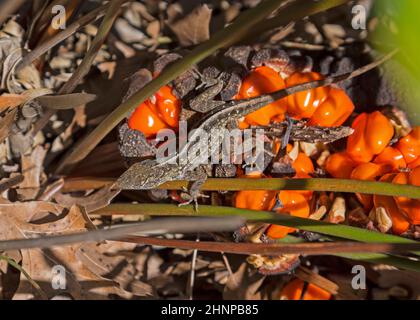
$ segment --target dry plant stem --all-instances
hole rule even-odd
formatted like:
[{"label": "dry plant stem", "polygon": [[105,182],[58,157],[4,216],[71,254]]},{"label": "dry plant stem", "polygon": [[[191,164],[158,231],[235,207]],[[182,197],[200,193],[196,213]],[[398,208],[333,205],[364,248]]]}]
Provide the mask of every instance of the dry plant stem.
[{"label": "dry plant stem", "polygon": [[[372,194],[394,196],[404,196],[415,199],[420,199],[420,187],[409,185],[400,185],[382,182],[343,179],[321,178],[299,179],[269,178],[254,179],[252,180],[244,178],[208,178],[200,188],[203,191],[229,191],[252,190],[299,190],[328,191]],[[63,188],[63,192],[72,192],[93,189],[98,189],[104,186],[115,183],[116,179],[108,178],[81,177],[66,179]],[[191,182],[182,180],[163,183],[158,189],[181,190],[186,189]]]},{"label": "dry plant stem", "polygon": [[[38,23],[41,22],[39,26],[42,31],[39,35],[39,43],[43,43],[47,39],[58,32],[60,32],[51,25],[50,21],[51,17],[50,13],[54,7],[54,6],[59,5],[64,5],[66,10],[65,11],[65,17],[67,20],[71,19],[81,5],[84,0],[55,0],[50,3],[49,7],[46,8],[45,15],[43,15]],[[45,21],[45,28],[46,29],[42,30],[42,21]]]},{"label": "dry plant stem", "polygon": [[[368,263],[379,264],[384,264],[394,266],[398,268],[409,270],[417,272],[420,272],[420,263],[415,260],[402,257],[388,255],[380,253],[374,253],[338,253],[333,255],[336,256],[347,259],[358,261],[363,261]],[[280,239],[276,242],[283,243],[302,243],[306,241],[304,239],[289,235],[282,239]],[[323,237],[325,241],[332,241],[327,237]]]},{"label": "dry plant stem", "polygon": [[170,239],[166,239],[150,237],[134,236],[129,236],[118,240],[121,241],[176,248],[196,250],[212,252],[220,252],[249,255],[250,254],[269,255],[295,254],[316,255],[325,255],[341,253],[362,253],[375,252],[398,253],[404,253],[420,249],[420,243],[407,244],[371,243],[347,242],[306,243],[288,244],[266,244],[246,243],[197,241]]},{"label": "dry plant stem", "polygon": [[4,22],[24,4],[26,0],[4,0],[0,5],[0,25]]},{"label": "dry plant stem", "polygon": [[316,285],[322,288],[330,293],[334,295],[337,295],[339,290],[339,286],[333,282],[322,276],[305,267],[301,266],[299,266],[294,272],[296,277],[302,280]]},{"label": "dry plant stem", "polygon": [[[370,243],[348,242],[302,243],[295,243],[291,244],[285,243],[264,244],[246,243],[220,242],[197,241],[166,239],[141,236],[124,236],[128,234],[155,230],[159,232],[169,233],[188,230],[192,232],[192,227],[206,231],[213,229],[219,229],[223,222],[222,230],[232,229],[232,227],[238,227],[238,222],[244,222],[227,216],[222,220],[208,219],[202,219],[203,224],[197,225],[197,218],[193,223],[191,219],[182,218],[174,219],[165,219],[127,226],[104,230],[98,230],[59,236],[52,236],[30,239],[0,241],[0,250],[12,250],[38,248],[45,248],[82,242],[113,240],[134,243],[204,251],[211,252],[219,252],[248,255],[250,254],[269,255],[294,254],[319,255],[340,255],[346,258],[346,253],[360,253],[358,254],[377,252],[399,253],[420,250],[420,243]],[[420,270],[420,263],[411,261],[417,267],[416,271]],[[165,230],[157,229],[165,224]],[[185,228],[182,224],[188,224],[190,228]],[[167,228],[168,222],[173,226]],[[212,223],[212,227],[207,226]]]},{"label": "dry plant stem", "polygon": [[22,182],[23,182],[24,178],[24,176],[20,174],[20,175],[15,176],[7,179],[4,179],[4,181],[0,182],[0,193],[4,192],[5,191]]},{"label": "dry plant stem", "polygon": [[48,297],[47,295],[42,289],[30,276],[24,269],[24,268],[14,260],[6,256],[2,255],[0,255],[0,260],[2,260],[6,261],[9,265],[13,267],[24,275],[29,282],[38,292],[40,296],[44,299],[48,299]]},{"label": "dry plant stem", "polygon": [[[112,0],[107,8],[105,16],[89,49],[81,63],[71,77],[58,92],[59,95],[72,93],[79,83],[87,73],[88,73],[93,62],[102,45],[109,33],[115,20],[119,14],[121,5],[128,0]],[[34,126],[33,134],[35,134],[44,127],[51,117],[53,115],[58,111],[49,109],[37,122]]]},{"label": "dry plant stem", "polygon": [[85,242],[97,242],[107,240],[118,239],[129,234],[146,234],[151,235],[156,234],[179,233],[194,233],[198,230],[205,232],[233,231],[244,225],[245,219],[237,217],[212,218],[208,217],[202,217],[168,218],[158,219],[142,223],[115,226],[109,229],[104,229],[64,235],[52,236],[47,236],[38,238],[9,240],[0,241],[0,251],[5,251],[26,249],[35,248],[45,248],[62,245]]},{"label": "dry plant stem", "polygon": [[60,32],[41,44],[33,50],[24,56],[17,68],[17,70],[25,67],[29,65],[48,51],[52,48],[66,39],[76,32],[81,28],[89,23],[99,19],[99,18],[103,17],[109,5],[109,3],[90,12],[75,22],[70,25]]},{"label": "dry plant stem", "polygon": [[67,94],[72,92],[83,78],[89,71],[92,64],[96,56],[109,33],[117,16],[119,15],[121,6],[127,0],[112,0],[106,12],[106,14],[98,30],[97,34],[92,42],[91,46],[85,56],[81,63],[71,77],[63,86],[59,91],[59,94]]},{"label": "dry plant stem", "polygon": [[[350,251],[346,253],[340,252],[330,252],[330,250],[346,250],[342,247],[338,248],[343,242],[337,242],[330,247],[324,247],[319,254],[314,252],[308,254],[321,255],[333,255],[352,260],[363,261],[370,263],[383,264],[391,265],[402,269],[420,272],[420,262],[415,260],[392,256],[381,253],[374,253],[374,247],[370,250],[366,248],[366,253],[356,253]],[[127,242],[153,245],[189,249],[197,248],[192,241],[188,242],[185,240],[175,240],[161,239],[149,237],[128,237],[119,240]],[[202,251],[219,252],[225,249],[224,242],[218,244],[222,245],[213,247],[212,242],[207,242],[198,249]],[[257,254],[262,254],[258,247],[254,249],[235,247],[232,253],[239,254],[250,254],[256,250]],[[295,247],[292,249],[289,247],[281,247],[285,250],[284,253],[288,250],[294,251],[294,253],[303,253],[304,250],[309,251],[313,249],[307,249],[313,245],[322,245],[317,243],[306,244],[306,249],[299,247]],[[354,245],[354,242],[344,242],[344,247]],[[356,250],[362,250],[361,248],[353,247]],[[239,252],[240,249],[243,249],[247,252]],[[299,242],[303,239],[298,238]],[[261,244],[252,244],[257,245],[261,246]],[[378,246],[376,249],[380,249]],[[312,248],[315,250],[318,248]]]},{"label": "dry plant stem", "polygon": [[[118,107],[109,115],[105,119],[99,126],[76,146],[64,159],[57,168],[56,174],[68,174],[74,166],[88,155],[108,133],[124,119],[128,113],[145,100],[156,92],[159,88],[173,80],[179,75],[221,48],[230,46],[239,40],[248,36],[250,31],[283,3],[289,3],[284,1],[267,0],[261,3],[256,7],[242,14],[230,25],[224,29],[217,32],[209,40],[198,46],[182,59],[169,66],[156,78]],[[319,3],[305,1],[296,1],[295,4],[300,10],[290,11],[283,15],[276,21],[281,25],[286,24],[312,14],[319,12]],[[348,1],[340,0],[342,1],[328,1],[331,8]]]}]

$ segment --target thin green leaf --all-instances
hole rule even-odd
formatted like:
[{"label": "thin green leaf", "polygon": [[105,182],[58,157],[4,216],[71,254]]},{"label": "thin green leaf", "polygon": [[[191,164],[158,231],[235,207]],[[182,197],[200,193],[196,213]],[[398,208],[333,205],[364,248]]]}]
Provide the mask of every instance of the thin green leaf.
[{"label": "thin green leaf", "polygon": [[229,207],[200,205],[197,212],[193,206],[184,206],[180,207],[170,204],[148,204],[113,204],[91,213],[103,215],[123,214],[127,215],[134,214],[142,214],[150,216],[212,216],[216,217],[225,216],[241,216],[251,221],[271,223],[336,237],[357,241],[373,243],[419,243],[416,241],[401,237],[349,226],[296,217],[285,214],[274,213],[269,211],[259,211]]},{"label": "thin green leaf", "polygon": [[[389,183],[370,181],[339,179],[320,178],[302,179],[292,179],[274,178],[264,179],[228,178],[210,178],[201,186],[200,190],[205,191],[228,191],[251,190],[301,190],[324,191],[373,194],[391,196],[403,196],[415,199],[420,199],[420,187],[409,185],[400,185]],[[107,185],[115,183],[116,179],[112,178],[79,177],[77,178],[66,179],[63,189],[64,192],[70,192],[81,191],[91,189],[97,189]],[[182,190],[188,187],[190,181],[181,180],[164,183],[158,189]]]},{"label": "thin green leaf", "polygon": [[[112,204],[90,214],[109,215],[113,215],[117,214],[126,215],[171,216],[221,216],[238,215],[252,221],[271,223],[297,228],[299,229],[350,240],[372,243],[419,243],[416,241],[401,237],[367,230],[344,225],[333,224],[325,222],[306,219],[264,211],[258,211],[225,207],[199,205],[199,211],[195,211],[192,206],[179,207],[175,205],[165,204]],[[409,270],[420,271],[420,266],[417,261],[388,255],[381,253],[337,253],[336,255],[345,258],[373,263],[381,263],[390,265]],[[292,237],[288,237],[285,241],[296,242]]]},{"label": "thin green leaf", "polygon": [[21,265],[20,265],[14,260],[4,255],[0,255],[0,260],[2,260],[6,261],[9,265],[13,267],[24,275],[31,285],[38,291],[39,295],[45,299],[48,299],[48,297],[44,291],[41,288],[30,276],[24,269]]},{"label": "thin green leaf", "polygon": [[[217,191],[221,190],[226,191],[253,190],[302,190],[323,191],[344,192],[355,193],[374,194],[392,196],[404,196],[416,199],[420,199],[420,187],[409,185],[402,185],[390,183],[344,179],[317,178],[303,179],[293,179],[271,178],[264,179],[230,178],[215,178],[206,180],[201,190],[212,191]],[[159,186],[159,189],[181,190],[188,186],[189,181],[172,181]]]}]

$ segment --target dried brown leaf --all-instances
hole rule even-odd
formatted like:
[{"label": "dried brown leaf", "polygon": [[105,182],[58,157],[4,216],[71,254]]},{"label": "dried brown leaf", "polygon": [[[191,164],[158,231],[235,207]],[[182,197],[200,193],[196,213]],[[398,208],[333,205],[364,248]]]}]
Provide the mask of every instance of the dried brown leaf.
[{"label": "dried brown leaf", "polygon": [[[104,277],[112,275],[113,280],[117,281],[122,287],[128,290],[137,296],[151,296],[155,294],[152,286],[139,280],[133,279],[133,275],[137,273],[135,261],[131,258],[124,254],[124,252],[130,252],[134,250],[136,246],[135,244],[120,242],[107,241],[106,243],[102,243],[98,246],[87,245],[83,245],[81,250],[77,253],[77,256],[84,265],[90,270],[97,275]],[[113,251],[112,255],[109,251]]]},{"label": "dried brown leaf", "polygon": [[25,97],[23,95],[15,94],[4,94],[0,96],[0,111],[5,110],[10,107],[13,108],[21,104],[25,101]]},{"label": "dried brown leaf", "polygon": [[[54,247],[47,249],[33,249],[21,250],[22,256],[22,267],[46,294],[48,298],[58,295],[67,294],[76,299],[106,299],[110,295],[118,295],[125,298],[131,298],[131,294],[120,288],[116,281],[107,279],[96,273],[83,264],[88,259],[101,263],[101,256],[106,250],[98,250],[97,244],[91,243],[85,243],[66,246]],[[34,224],[30,222],[33,217],[43,212],[57,216],[64,213],[64,208],[57,204],[46,202],[26,202],[22,203],[0,204],[0,240],[34,238],[44,235],[52,235],[65,234],[85,231],[93,226],[86,214],[78,206],[73,206],[64,218],[52,222],[41,224]],[[21,274],[21,281],[13,299],[47,298],[40,295],[39,291],[35,290],[27,279]],[[62,290],[53,290],[51,284],[54,275],[53,266],[64,266],[66,273],[66,288]],[[94,254],[94,258],[88,258],[89,254]],[[80,259],[83,254],[86,259]]]},{"label": "dried brown leaf", "polygon": [[84,93],[75,93],[71,94],[66,94],[53,96],[53,95],[46,96],[40,97],[36,99],[41,105],[47,108],[60,110],[71,109],[88,103],[96,100],[96,95],[92,94]]},{"label": "dried brown leaf", "polygon": [[190,13],[186,16],[172,23],[168,23],[170,28],[175,34],[180,42],[181,46],[189,46],[198,44],[205,41],[209,39],[210,33],[209,29],[212,11],[206,4],[201,6],[197,7]]},{"label": "dried brown leaf", "polygon": [[43,172],[43,165],[44,161],[47,151],[43,146],[39,145],[32,151],[31,155],[26,155],[22,156],[21,163],[21,168],[24,179],[22,183],[20,184],[20,188],[39,188],[41,184],[41,176]]},{"label": "dried brown leaf", "polygon": [[9,135],[11,127],[14,122],[17,109],[13,109],[13,110],[7,113],[4,117],[0,119],[0,143],[4,141]]},{"label": "dried brown leaf", "polygon": [[252,270],[247,263],[242,263],[236,272],[229,276],[228,280],[224,289],[223,295],[224,299],[231,300],[257,300],[261,299],[261,293],[259,290],[260,287],[265,278],[266,277],[260,274],[255,270],[256,269]]},{"label": "dried brown leaf", "polygon": [[14,108],[31,100],[35,99],[44,95],[51,94],[53,90],[43,88],[41,89],[33,89],[27,90],[23,92],[20,94],[10,94],[6,93],[0,96],[0,113],[8,108]]}]

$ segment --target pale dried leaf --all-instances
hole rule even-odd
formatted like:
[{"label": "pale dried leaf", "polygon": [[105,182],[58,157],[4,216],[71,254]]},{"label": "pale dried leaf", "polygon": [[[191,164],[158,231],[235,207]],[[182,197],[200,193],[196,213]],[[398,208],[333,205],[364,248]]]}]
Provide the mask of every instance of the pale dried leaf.
[{"label": "pale dried leaf", "polygon": [[4,94],[0,96],[0,111],[6,110],[6,109],[10,107],[12,108],[16,107],[21,104],[25,101],[25,99],[23,95],[15,94]]},{"label": "pale dried leaf", "polygon": [[[112,275],[113,280],[118,282],[124,289],[128,290],[137,296],[152,296],[155,294],[152,286],[139,280],[133,279],[133,276],[136,272],[136,267],[133,259],[129,259],[124,253],[133,251],[137,245],[121,242],[106,241],[108,242],[97,245],[88,244],[83,245],[77,254],[77,256],[84,265],[96,275],[104,277]],[[113,254],[109,254],[110,251],[114,251]]]},{"label": "pale dried leaf", "polygon": [[70,109],[86,104],[95,100],[97,95],[85,93],[74,93],[71,94],[52,96],[53,95],[40,97],[36,99],[41,105],[47,108],[55,109],[60,110]]},{"label": "pale dried leaf", "polygon": [[6,93],[0,96],[0,112],[5,110],[10,107],[11,108],[13,108],[37,98],[43,96],[43,95],[47,95],[52,93],[51,89],[42,88],[40,89],[30,89],[25,91],[20,94],[8,94]]},{"label": "pale dried leaf", "polygon": [[47,150],[39,144],[32,152],[30,155],[26,155],[22,156],[21,163],[21,168],[24,179],[22,183],[20,184],[20,188],[39,188],[41,184],[41,176],[43,172],[43,165]]},{"label": "pale dried leaf", "polygon": [[9,135],[11,127],[14,122],[17,110],[18,109],[13,109],[13,110],[7,113],[4,117],[0,119],[0,143],[4,141]]},{"label": "pale dried leaf", "polygon": [[[66,293],[77,299],[106,299],[109,294],[117,294],[127,298],[130,294],[119,288],[115,282],[96,275],[86,268],[77,256],[81,246],[79,243],[71,246],[54,247],[47,249],[36,249],[22,250],[22,266],[32,279],[37,282],[49,298],[57,295]],[[30,238],[42,235],[52,235],[86,231],[87,226],[92,226],[87,217],[78,207],[74,206],[64,218],[50,223],[40,224],[33,224],[28,222],[32,216],[41,210],[61,215],[63,208],[58,205],[44,202],[30,202],[26,203],[18,203],[7,205],[0,205],[0,227],[0,240]],[[21,282],[13,299],[20,299],[43,298],[21,274]],[[52,289],[51,282],[54,275],[52,267],[63,265],[66,271],[66,289],[60,290]]]},{"label": "pale dried leaf", "polygon": [[248,263],[242,263],[237,271],[229,277],[224,290],[223,295],[224,299],[233,300],[261,300],[261,292],[258,290],[266,277],[262,275],[255,270],[250,270]]}]

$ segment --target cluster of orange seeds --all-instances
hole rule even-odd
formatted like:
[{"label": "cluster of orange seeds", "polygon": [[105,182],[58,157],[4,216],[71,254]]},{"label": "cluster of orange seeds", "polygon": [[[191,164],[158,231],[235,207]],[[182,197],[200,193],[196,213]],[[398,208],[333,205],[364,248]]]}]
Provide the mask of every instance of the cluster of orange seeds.
[{"label": "cluster of orange seeds", "polygon": [[[366,180],[375,180],[403,184],[420,185],[420,127],[416,127],[407,135],[399,139],[397,143],[390,145],[394,135],[394,127],[390,120],[379,111],[359,114],[352,123],[354,133],[348,137],[345,151],[334,153],[327,158],[324,166],[327,173],[334,178]],[[295,94],[271,104],[245,117],[241,124],[242,129],[251,125],[266,125],[272,122],[282,121],[286,113],[295,119],[307,119],[307,124],[328,127],[342,125],[354,111],[353,103],[343,90],[332,87],[322,87]],[[303,191],[281,191],[277,194],[272,191],[238,191],[234,198],[234,207],[261,210],[274,210],[276,196],[281,205],[275,212],[290,214],[294,216],[307,218],[310,214],[310,202],[313,192]],[[401,234],[407,231],[411,224],[420,224],[420,201],[401,197],[376,196],[356,194],[367,213],[376,208],[384,209],[392,221],[392,231],[396,234]],[[323,79],[321,75],[315,72],[295,73],[284,80],[273,70],[267,67],[260,67],[252,71],[244,80],[237,98],[249,98],[306,82]],[[315,171],[311,158],[301,151],[292,164],[296,172],[295,178],[310,178]],[[272,239],[282,238],[295,229],[271,224],[265,234]]]},{"label": "cluster of orange seeds", "polygon": [[[267,125],[273,122],[280,122],[284,120],[286,113],[295,119],[308,119],[308,124],[329,127],[342,125],[353,111],[355,106],[343,90],[330,87],[320,87],[295,94],[274,102],[248,115],[238,124],[241,130],[252,125]],[[147,138],[155,136],[159,130],[167,128],[176,129],[178,124],[181,107],[181,100],[175,97],[170,86],[164,86],[150,99],[138,106],[128,119],[129,128],[143,132]],[[235,99],[246,99],[273,92],[310,81],[321,80],[322,76],[315,72],[297,72],[284,79],[274,70],[266,66],[262,66],[254,69],[243,79],[241,87]]]},{"label": "cluster of orange seeds", "polygon": [[[420,185],[420,127],[416,127],[409,133],[392,146],[390,145],[394,132],[393,126],[386,116],[378,111],[369,114],[365,113],[360,114],[353,122],[354,133],[348,137],[346,151],[339,153],[332,154],[327,160],[325,168],[328,173],[335,178],[346,178],[362,180],[376,180],[401,184]],[[399,197],[374,196],[363,194],[356,194],[364,209],[369,212],[372,208],[383,208],[392,220],[392,229],[394,233],[401,234],[408,230],[410,224],[420,224],[420,201]]]},{"label": "cluster of orange seeds", "polygon": [[[262,210],[271,211],[275,206],[277,198],[282,205],[274,210],[277,212],[290,214],[297,217],[308,218],[310,213],[310,207],[309,202],[312,198],[313,192],[304,190],[300,191],[290,191],[284,190],[279,192],[273,191],[255,190],[246,190],[235,193],[234,202],[235,207],[239,208],[255,210]],[[292,178],[311,178],[310,174],[314,174],[314,167],[311,159],[304,153],[300,152],[294,161],[292,166],[296,172],[295,176]],[[284,237],[289,233],[295,232],[294,228],[275,225],[271,225],[268,229],[266,235],[272,239],[279,239]],[[251,178],[262,177],[262,175],[258,173],[253,173],[252,175],[246,176]],[[288,145],[288,150],[291,151],[291,145]]]},{"label": "cluster of orange seeds", "polygon": [[[283,121],[286,113],[296,120],[308,119],[308,125],[318,125],[326,127],[340,126],[344,123],[354,110],[354,106],[351,100],[343,90],[330,87],[320,87],[291,95],[286,98],[274,102],[257,111],[246,116],[244,120],[240,123],[240,128],[245,128],[251,125],[267,125],[271,122],[276,122]],[[321,74],[314,72],[297,72],[284,79],[274,70],[266,66],[262,66],[251,71],[243,80],[240,90],[236,98],[243,99],[254,97],[297,85],[308,82],[323,79]]]},{"label": "cluster of orange seeds", "polygon": [[[352,124],[354,133],[348,137],[346,150],[329,155],[323,168],[331,177],[345,179],[376,180],[401,184],[420,185],[420,127],[416,127],[407,135],[399,139],[397,143],[390,145],[394,135],[394,127],[390,120],[379,111],[369,113],[362,113],[355,118]],[[274,102],[244,117],[238,124],[241,129],[254,125],[266,126],[271,123],[284,121],[286,113],[295,120],[305,119],[308,125],[316,125],[326,127],[341,126],[354,111],[354,105],[343,89],[327,86],[300,92]],[[147,138],[153,138],[159,130],[167,128],[177,130],[182,101],[174,95],[170,86],[164,86],[151,98],[142,103],[131,115],[128,120],[129,127],[144,133]],[[277,199],[281,205],[275,211],[281,213],[286,213],[299,217],[308,218],[311,212],[310,203],[313,193],[309,191],[258,191],[240,191],[235,194],[234,207],[258,210],[274,210]],[[246,99],[269,93],[310,81],[319,80],[323,78],[318,72],[297,72],[283,79],[279,73],[270,67],[262,66],[251,70],[243,80],[235,99]],[[357,197],[367,213],[376,208],[384,209],[392,221],[392,231],[397,234],[401,234],[408,230],[411,224],[420,224],[420,201],[399,197],[374,196],[357,193]],[[310,178],[314,171],[313,160],[301,151],[291,164],[296,172],[295,178]],[[273,225],[267,229],[267,236],[273,239],[279,239],[296,229]],[[254,174],[248,178],[261,178],[263,174]],[[288,152],[293,148],[288,144]]]}]

